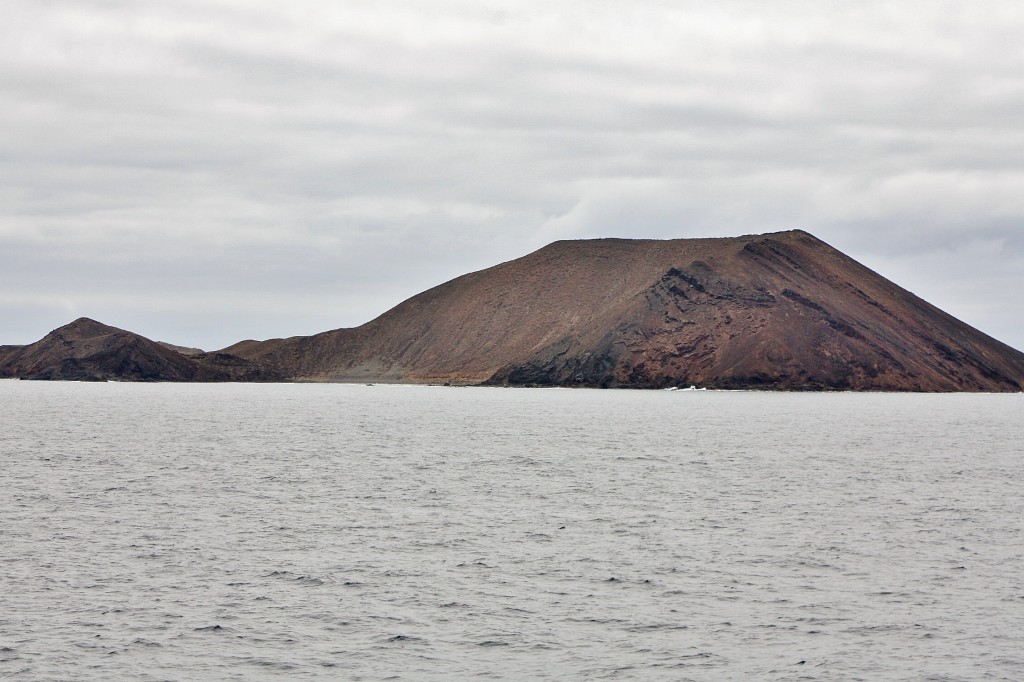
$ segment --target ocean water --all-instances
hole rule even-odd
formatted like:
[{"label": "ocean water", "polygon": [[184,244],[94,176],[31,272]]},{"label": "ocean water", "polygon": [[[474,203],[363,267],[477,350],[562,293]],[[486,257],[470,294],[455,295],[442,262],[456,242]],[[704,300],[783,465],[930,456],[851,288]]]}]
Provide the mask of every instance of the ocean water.
[{"label": "ocean water", "polygon": [[1024,395],[781,394],[744,392],[567,390],[333,385],[76,384],[0,381],[0,678],[15,680],[256,680],[267,679],[394,680],[1024,680]]}]

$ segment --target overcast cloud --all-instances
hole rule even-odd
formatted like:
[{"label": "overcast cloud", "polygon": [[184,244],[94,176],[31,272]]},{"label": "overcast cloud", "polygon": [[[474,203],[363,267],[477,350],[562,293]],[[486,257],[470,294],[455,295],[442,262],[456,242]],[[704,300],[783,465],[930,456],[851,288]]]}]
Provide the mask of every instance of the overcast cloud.
[{"label": "overcast cloud", "polygon": [[26,343],[81,315],[171,342],[217,349],[238,340],[311,333],[363,323],[409,296],[452,277],[525,254],[555,239],[611,236],[674,238],[806,229],[945,310],[1019,349],[1024,349],[1024,15],[1020,2],[694,2],[423,0],[419,1],[111,0],[7,0],[0,34],[0,343]]}]

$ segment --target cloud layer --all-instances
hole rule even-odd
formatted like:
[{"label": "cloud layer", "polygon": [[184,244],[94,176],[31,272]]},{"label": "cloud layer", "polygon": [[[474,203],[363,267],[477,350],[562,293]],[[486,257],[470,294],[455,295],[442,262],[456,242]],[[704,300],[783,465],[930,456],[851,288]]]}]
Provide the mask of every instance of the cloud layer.
[{"label": "cloud layer", "polygon": [[0,38],[0,343],[24,343],[81,314],[176,343],[214,348],[243,338],[303,334],[362,323],[410,295],[464,272],[514,258],[558,238],[718,236],[803,227],[955,315],[1020,349],[1024,346],[1024,51],[1024,16],[1016,2],[780,3],[415,1],[325,2],[90,0],[11,0]]}]

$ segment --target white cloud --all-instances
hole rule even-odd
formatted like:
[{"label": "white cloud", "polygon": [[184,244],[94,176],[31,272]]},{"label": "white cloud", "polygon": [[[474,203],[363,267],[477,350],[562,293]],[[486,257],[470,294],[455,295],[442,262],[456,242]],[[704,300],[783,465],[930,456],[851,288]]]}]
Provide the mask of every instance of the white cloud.
[{"label": "white cloud", "polygon": [[[1022,319],[1024,200],[1024,18],[1016,2],[680,2],[605,0],[587,3],[408,0],[338,2],[11,0],[0,34],[0,316],[32,321],[30,294],[74,302],[81,313],[103,318],[88,306],[116,312],[125,327],[159,309],[168,325],[200,334],[178,342],[215,347],[233,341],[230,330],[204,334],[190,311],[224,302],[245,336],[277,336],[360,323],[427,285],[531,251],[553,238],[601,236],[679,237],[748,233],[802,226],[886,274],[934,288],[916,293],[1024,347]],[[957,254],[953,278],[997,272],[975,304],[971,284],[945,287],[928,274],[946,266],[936,253]],[[31,341],[47,330],[19,322],[10,342]],[[64,322],[67,306],[42,304],[50,327]],[[278,306],[277,300],[301,295],[316,305]],[[978,251],[977,243],[1001,243],[998,253]],[[238,292],[245,292],[253,306],[232,306]]]}]

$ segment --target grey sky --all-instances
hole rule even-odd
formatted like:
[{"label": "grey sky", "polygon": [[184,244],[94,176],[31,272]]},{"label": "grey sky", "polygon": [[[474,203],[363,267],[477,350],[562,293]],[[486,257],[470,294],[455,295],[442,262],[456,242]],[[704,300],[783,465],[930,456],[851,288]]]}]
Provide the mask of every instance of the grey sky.
[{"label": "grey sky", "polygon": [[458,275],[517,257],[559,238],[724,236],[802,227],[963,320],[1018,348],[1024,348],[1024,15],[1019,2],[720,2],[356,1],[174,0],[7,0],[0,32],[0,343],[26,343],[81,315],[171,342],[217,349],[237,340],[311,333],[364,323],[410,295]]}]

